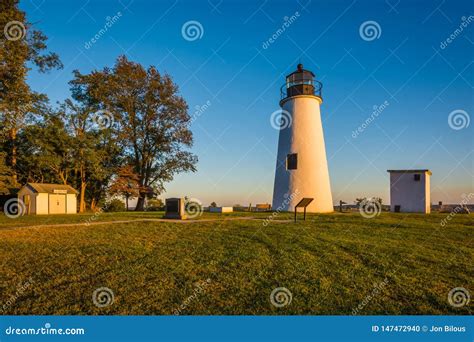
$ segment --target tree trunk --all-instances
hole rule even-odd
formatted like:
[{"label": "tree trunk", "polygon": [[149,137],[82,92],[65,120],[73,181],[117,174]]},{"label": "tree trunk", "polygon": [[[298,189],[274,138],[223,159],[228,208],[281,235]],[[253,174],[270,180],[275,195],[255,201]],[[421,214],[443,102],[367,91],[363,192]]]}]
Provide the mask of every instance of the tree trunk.
[{"label": "tree trunk", "polygon": [[129,197],[127,194],[126,199],[126,211],[129,211]]},{"label": "tree trunk", "polygon": [[86,185],[87,185],[85,181],[83,180],[81,180],[81,184],[80,197],[79,211],[80,213],[84,213],[86,210],[85,195]]},{"label": "tree trunk", "polygon": [[91,202],[91,205],[90,206],[92,211],[95,212],[96,210],[96,203],[97,203],[95,198],[93,198]]},{"label": "tree trunk", "polygon": [[12,171],[12,177],[15,185],[18,184],[18,178],[16,166],[17,164],[17,151],[16,140],[17,132],[16,128],[12,128],[9,133],[10,137],[11,151],[10,160],[10,164]]},{"label": "tree trunk", "polygon": [[145,194],[140,193],[135,210],[136,211],[144,211],[145,198]]}]

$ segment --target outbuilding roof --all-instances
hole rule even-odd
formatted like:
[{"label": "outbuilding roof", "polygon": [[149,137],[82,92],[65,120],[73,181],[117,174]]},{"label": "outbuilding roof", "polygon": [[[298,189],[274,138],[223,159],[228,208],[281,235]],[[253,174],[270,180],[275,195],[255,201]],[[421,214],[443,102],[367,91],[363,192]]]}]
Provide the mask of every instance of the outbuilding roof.
[{"label": "outbuilding roof", "polygon": [[55,194],[59,193],[76,194],[79,192],[69,185],[59,184],[37,183],[27,183],[27,185],[26,186],[30,188],[33,192],[40,193],[46,193]]},{"label": "outbuilding roof", "polygon": [[400,170],[387,170],[387,172],[394,173],[427,173],[430,175],[432,175],[431,171],[428,169],[402,169]]}]

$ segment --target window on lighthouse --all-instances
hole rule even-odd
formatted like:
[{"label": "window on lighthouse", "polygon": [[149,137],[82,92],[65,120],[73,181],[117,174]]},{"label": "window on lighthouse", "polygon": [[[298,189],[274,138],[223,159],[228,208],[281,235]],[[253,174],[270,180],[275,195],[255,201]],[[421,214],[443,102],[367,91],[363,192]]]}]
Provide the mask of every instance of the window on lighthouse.
[{"label": "window on lighthouse", "polygon": [[286,166],[287,170],[296,170],[297,168],[297,155],[296,153],[292,153],[287,155]]}]

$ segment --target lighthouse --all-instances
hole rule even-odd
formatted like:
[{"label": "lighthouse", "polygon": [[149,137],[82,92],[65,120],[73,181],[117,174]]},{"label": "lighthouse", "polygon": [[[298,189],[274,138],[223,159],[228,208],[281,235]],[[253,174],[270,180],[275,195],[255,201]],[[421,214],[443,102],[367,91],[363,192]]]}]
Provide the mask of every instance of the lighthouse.
[{"label": "lighthouse", "polygon": [[281,98],[280,103],[281,115],[277,159],[272,206],[273,210],[291,211],[302,198],[314,198],[307,208],[307,212],[320,213],[333,212],[332,198],[320,109],[322,102],[322,84],[315,79],[315,75],[310,71],[304,69],[302,64],[298,64],[297,70],[286,77],[286,82],[281,88]]}]

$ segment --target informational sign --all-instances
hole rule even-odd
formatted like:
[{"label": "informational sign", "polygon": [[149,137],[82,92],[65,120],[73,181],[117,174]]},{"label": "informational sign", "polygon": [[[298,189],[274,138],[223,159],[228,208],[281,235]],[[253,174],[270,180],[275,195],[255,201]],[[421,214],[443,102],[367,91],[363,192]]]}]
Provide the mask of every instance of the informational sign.
[{"label": "informational sign", "polygon": [[306,207],[315,199],[311,198],[303,198],[295,207],[295,213],[294,220],[296,223],[297,217],[297,209],[300,208],[304,208],[304,221],[306,217]]}]

